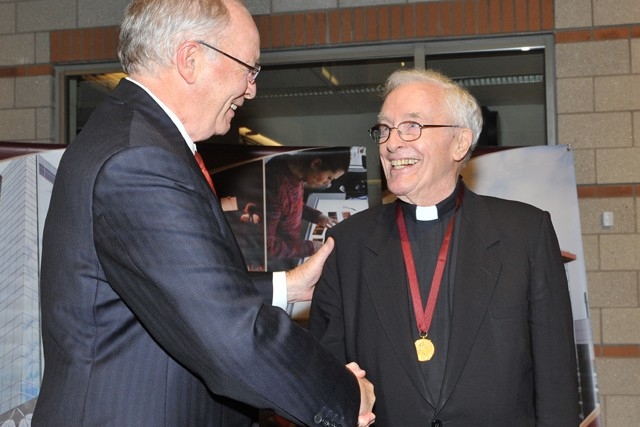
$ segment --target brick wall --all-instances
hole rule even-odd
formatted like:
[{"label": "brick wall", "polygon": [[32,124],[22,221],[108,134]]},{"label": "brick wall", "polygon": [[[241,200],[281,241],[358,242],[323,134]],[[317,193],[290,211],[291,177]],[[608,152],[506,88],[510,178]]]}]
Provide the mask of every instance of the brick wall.
[{"label": "brick wall", "polygon": [[[553,30],[553,0],[467,0],[463,1],[439,1],[402,5],[366,6],[343,9],[260,15],[254,17],[261,35],[261,48],[265,50],[381,42],[395,41],[421,40],[426,38],[473,37],[519,33],[528,33]],[[87,28],[51,31],[51,62],[56,63],[110,60],[116,60],[117,27],[101,28]]]}]

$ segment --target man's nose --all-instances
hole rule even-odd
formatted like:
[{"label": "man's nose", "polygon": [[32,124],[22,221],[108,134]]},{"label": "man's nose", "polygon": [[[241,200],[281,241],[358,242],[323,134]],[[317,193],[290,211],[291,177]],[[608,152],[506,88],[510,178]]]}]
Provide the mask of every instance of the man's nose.
[{"label": "man's nose", "polygon": [[245,94],[245,98],[248,99],[254,99],[257,93],[257,85],[255,81],[253,82],[249,82]]},{"label": "man's nose", "polygon": [[405,142],[400,136],[397,129],[391,129],[390,132],[389,137],[384,144],[386,149],[390,152],[395,152],[397,149],[405,144]]}]

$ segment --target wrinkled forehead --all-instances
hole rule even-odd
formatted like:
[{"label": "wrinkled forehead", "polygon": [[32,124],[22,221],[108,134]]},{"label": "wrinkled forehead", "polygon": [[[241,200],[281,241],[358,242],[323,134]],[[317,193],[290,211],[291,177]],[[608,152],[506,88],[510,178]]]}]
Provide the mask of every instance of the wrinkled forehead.
[{"label": "wrinkled forehead", "polygon": [[388,120],[399,121],[404,120],[429,119],[449,116],[445,100],[445,92],[443,88],[435,84],[427,82],[414,82],[403,84],[394,89],[388,94],[383,103],[379,116],[380,121]]}]

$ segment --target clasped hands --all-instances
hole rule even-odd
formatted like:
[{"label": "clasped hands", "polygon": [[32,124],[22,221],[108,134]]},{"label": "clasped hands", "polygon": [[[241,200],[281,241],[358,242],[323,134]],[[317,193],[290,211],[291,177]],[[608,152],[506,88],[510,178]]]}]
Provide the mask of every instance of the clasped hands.
[{"label": "clasped hands", "polygon": [[361,401],[359,412],[357,427],[365,427],[369,426],[375,422],[375,416],[372,410],[375,402],[374,387],[372,383],[365,378],[366,372],[362,369],[359,366],[356,362],[352,362],[346,365],[354,374],[358,380],[360,389]]}]

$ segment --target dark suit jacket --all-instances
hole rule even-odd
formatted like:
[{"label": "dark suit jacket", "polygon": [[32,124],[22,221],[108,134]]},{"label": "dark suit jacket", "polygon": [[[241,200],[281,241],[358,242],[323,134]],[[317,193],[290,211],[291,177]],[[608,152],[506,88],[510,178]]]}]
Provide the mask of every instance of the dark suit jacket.
[{"label": "dark suit jacket", "polygon": [[[271,276],[250,279],[243,258],[221,209],[177,127],[144,90],[125,79],[96,111],[77,139],[65,151],[58,170],[44,232],[41,284],[42,321],[45,363],[44,378],[33,421],[33,426],[115,426],[192,427],[248,425],[247,418],[237,416],[231,408],[246,410],[231,398],[259,407],[267,407],[311,425],[325,421],[332,425],[342,420],[344,425],[356,425],[360,399],[356,378],[305,330],[291,322],[283,310],[262,304],[271,297]],[[261,295],[255,282],[259,278],[266,289]]]},{"label": "dark suit jacket", "polygon": [[325,266],[322,278],[315,291],[310,314],[309,329],[339,357],[346,361],[357,361],[375,386],[377,427],[424,427],[437,420],[445,427],[507,427],[544,426],[567,427],[578,425],[578,390],[572,316],[566,276],[549,214],[529,205],[476,195],[467,189],[458,217],[457,256],[448,355],[440,397],[430,398],[416,355],[408,295],[406,274],[394,214],[395,204],[376,207],[355,215],[330,230],[337,244]]}]

